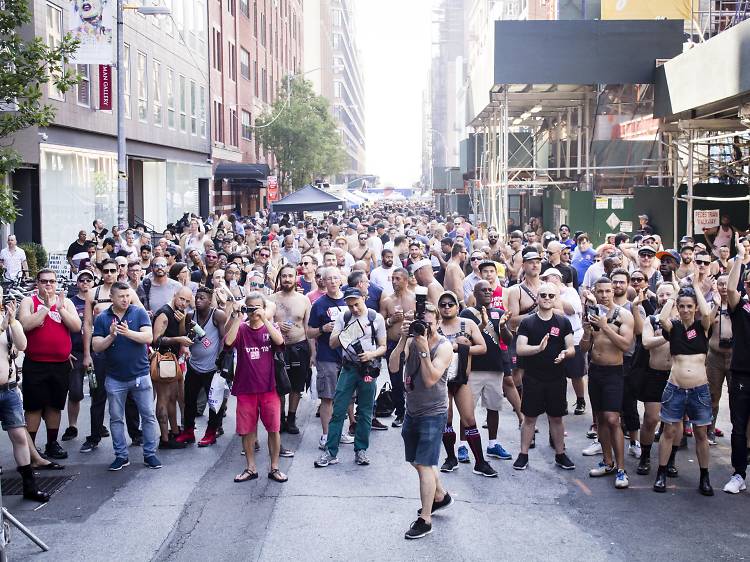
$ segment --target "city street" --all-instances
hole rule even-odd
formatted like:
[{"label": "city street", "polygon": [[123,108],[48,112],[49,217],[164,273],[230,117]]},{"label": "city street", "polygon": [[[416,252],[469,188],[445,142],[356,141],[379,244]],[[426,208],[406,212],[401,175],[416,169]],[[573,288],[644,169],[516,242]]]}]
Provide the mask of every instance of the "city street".
[{"label": "city street", "polygon": [[[678,453],[679,478],[672,480],[667,495],[652,493],[653,476],[636,476],[634,458],[626,459],[632,484],[629,490],[614,490],[612,478],[590,479],[586,471],[602,457],[581,457],[590,416],[568,416],[568,451],[578,468],[566,473],[553,466],[553,454],[547,445],[547,424],[543,421],[527,472],[513,471],[510,461],[491,460],[501,475],[495,480],[473,475],[469,464],[442,478],[457,502],[451,509],[434,517],[433,533],[420,541],[405,541],[403,535],[419,506],[416,473],[404,462],[399,430],[372,433],[369,468],[354,465],[352,445],[342,445],[339,464],[321,470],[313,467],[320,430],[311,399],[301,402],[300,436],[283,435],[283,444],[296,450],[294,459],[282,459],[281,467],[290,477],[288,484],[275,484],[266,478],[268,463],[264,450],[258,460],[259,480],[236,485],[231,479],[243,468],[239,439],[234,434],[233,411],[223,421],[227,432],[214,447],[159,453],[165,468],[153,472],[142,466],[138,448],[131,448],[131,466],[113,474],[105,469],[112,458],[110,439],[104,439],[99,449],[88,455],[77,453],[82,438],[64,444],[70,455],[62,475],[76,475],[48,504],[35,511],[36,505],[11,495],[3,498],[6,507],[51,546],[46,556],[15,529],[10,549],[13,559],[142,560],[550,560],[742,560],[750,550],[750,535],[746,523],[750,500],[746,492],[734,497],[720,491],[730,472],[728,436],[712,449],[712,479],[717,495],[708,499],[697,493],[698,472],[691,439],[688,452]],[[501,443],[515,455],[519,445],[514,415],[507,410],[501,414]],[[2,464],[13,477],[8,444],[2,447]],[[728,432],[725,403],[719,425]],[[80,427],[88,425],[86,397]],[[200,418],[198,428],[202,431],[206,419]]]}]

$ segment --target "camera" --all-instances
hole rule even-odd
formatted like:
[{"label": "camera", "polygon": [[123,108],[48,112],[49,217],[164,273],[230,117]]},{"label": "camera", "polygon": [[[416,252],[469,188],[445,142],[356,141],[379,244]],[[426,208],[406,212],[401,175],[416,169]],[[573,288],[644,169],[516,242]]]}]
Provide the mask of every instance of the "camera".
[{"label": "camera", "polygon": [[[362,377],[369,376],[375,380],[380,374],[380,359],[375,359],[359,364],[358,366],[359,372]],[[350,345],[357,355],[364,353],[364,350],[360,341],[356,340]]]},{"label": "camera", "polygon": [[723,349],[731,349],[731,348],[733,344],[733,338],[720,338],[719,343],[719,347]]},{"label": "camera", "polygon": [[257,311],[259,307],[255,306],[243,306],[240,308],[240,312],[246,314],[251,315],[255,313]]},{"label": "camera", "polygon": [[414,319],[409,326],[408,334],[410,337],[426,335],[428,326],[424,319],[426,310],[427,296],[427,288],[419,286],[415,288],[416,307]]}]

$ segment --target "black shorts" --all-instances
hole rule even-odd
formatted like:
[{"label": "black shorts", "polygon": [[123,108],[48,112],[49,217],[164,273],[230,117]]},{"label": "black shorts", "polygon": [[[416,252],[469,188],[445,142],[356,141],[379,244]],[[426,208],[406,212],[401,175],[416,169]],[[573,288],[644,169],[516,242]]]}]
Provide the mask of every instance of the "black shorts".
[{"label": "black shorts", "polygon": [[565,371],[566,377],[572,379],[582,378],[586,373],[587,362],[586,357],[587,354],[581,351],[579,345],[575,345],[575,355],[573,358],[565,360],[563,364]]},{"label": "black shorts", "polygon": [[309,344],[307,340],[303,340],[294,344],[286,345],[284,349],[284,357],[288,370],[292,392],[301,393],[310,385],[311,377],[311,354]]},{"label": "black shorts", "polygon": [[69,384],[69,374],[71,370],[71,365],[69,361],[57,362],[37,362],[25,357],[23,364],[23,402],[25,411],[38,411],[48,407],[62,411],[65,407]]},{"label": "black shorts", "polygon": [[590,362],[588,372],[588,389],[592,410],[594,412],[621,412],[623,399],[624,385],[624,377],[622,365],[612,366],[601,366]]},{"label": "black shorts", "polygon": [[501,349],[502,369],[503,375],[507,377],[512,376],[513,365],[510,352],[510,349],[504,350]]},{"label": "black shorts", "polygon": [[72,354],[75,357],[74,366],[70,371],[69,376],[69,381],[68,396],[70,401],[79,402],[84,399],[83,382],[86,370],[83,365],[83,352],[73,351]]},{"label": "black shorts", "polygon": [[525,370],[523,380],[523,390],[521,411],[525,416],[536,417],[544,413],[551,417],[561,417],[567,415],[567,403],[566,399],[567,381],[564,377],[551,378],[539,377]]},{"label": "black shorts", "polygon": [[643,375],[638,393],[638,400],[645,403],[648,402],[661,403],[665,387],[670,375],[670,371],[666,370],[656,370],[649,367]]}]

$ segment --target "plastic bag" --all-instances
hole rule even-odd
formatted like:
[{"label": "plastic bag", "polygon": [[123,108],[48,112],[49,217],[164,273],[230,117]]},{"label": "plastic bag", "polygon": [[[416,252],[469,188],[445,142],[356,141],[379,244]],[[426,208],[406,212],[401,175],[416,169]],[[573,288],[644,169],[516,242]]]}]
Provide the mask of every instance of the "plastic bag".
[{"label": "plastic bag", "polygon": [[208,397],[208,405],[211,411],[218,412],[221,407],[224,397],[226,382],[217,372],[214,375],[212,379]]},{"label": "plastic bag", "polygon": [[314,401],[318,400],[317,383],[316,378],[317,380],[317,370],[314,365],[310,367],[312,372],[310,386],[309,390],[311,398]]}]

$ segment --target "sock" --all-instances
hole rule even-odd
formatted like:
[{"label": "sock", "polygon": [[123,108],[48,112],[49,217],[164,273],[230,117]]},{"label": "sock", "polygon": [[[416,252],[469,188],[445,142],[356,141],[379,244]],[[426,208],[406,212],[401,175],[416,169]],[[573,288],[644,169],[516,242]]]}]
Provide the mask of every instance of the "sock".
[{"label": "sock", "polygon": [[491,449],[493,447],[497,444],[497,440],[495,439],[489,439],[488,445]]},{"label": "sock", "polygon": [[466,434],[469,445],[474,455],[476,464],[484,463],[484,459],[482,449],[481,437],[475,424],[466,428]]},{"label": "sock", "polygon": [[672,465],[674,464],[676,455],[680,447],[676,446],[672,446],[672,448],[668,463],[668,465]]},{"label": "sock", "polygon": [[296,419],[296,412],[289,412],[287,419],[289,425],[293,425],[295,423]]},{"label": "sock", "polygon": [[447,454],[448,458],[455,458],[455,451],[456,435],[451,425],[446,425],[442,437],[443,444]]},{"label": "sock", "polygon": [[658,468],[658,474],[665,474],[667,471],[667,465],[659,465]]},{"label": "sock", "polygon": [[48,444],[57,441],[58,438],[59,428],[56,428],[52,429],[48,428],[47,431],[47,442]]},{"label": "sock", "polygon": [[649,459],[652,446],[653,445],[642,445],[642,452],[641,456],[642,460],[644,458]]}]

